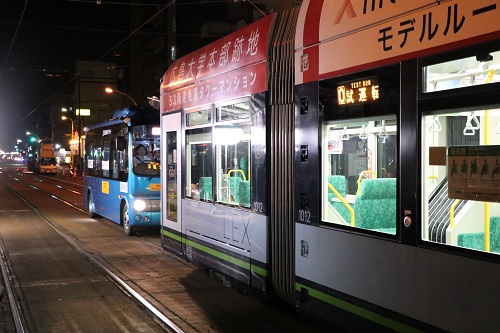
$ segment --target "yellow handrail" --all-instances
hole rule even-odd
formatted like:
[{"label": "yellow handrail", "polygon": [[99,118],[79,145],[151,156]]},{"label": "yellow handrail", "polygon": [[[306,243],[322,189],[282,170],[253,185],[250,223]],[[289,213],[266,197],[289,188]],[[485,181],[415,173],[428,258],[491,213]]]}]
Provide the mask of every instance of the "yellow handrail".
[{"label": "yellow handrail", "polygon": [[358,187],[357,188],[357,195],[361,194],[360,193],[360,185],[362,178],[364,174],[373,174],[375,180],[377,177],[377,173],[374,171],[367,170],[360,172],[357,182]]},{"label": "yellow handrail", "polygon": [[488,202],[484,202],[484,226],[485,230],[484,235],[484,248],[485,252],[490,252],[490,239],[491,235],[490,230],[490,203]]},{"label": "yellow handrail", "polygon": [[246,182],[246,178],[244,173],[243,170],[235,169],[231,170],[228,173],[228,177],[230,177],[230,174],[233,172],[240,172],[242,174],[244,182],[245,180]]},{"label": "yellow handrail", "polygon": [[[486,252],[490,252],[490,239],[491,235],[490,230],[490,202],[484,202],[484,249]],[[490,137],[489,110],[485,110],[484,123],[484,144],[489,146],[490,142]],[[489,70],[485,82],[487,83],[491,83],[496,70]]]},{"label": "yellow handrail", "polygon": [[461,200],[460,199],[456,199],[450,208],[450,227],[454,227],[455,225],[454,218],[455,213],[455,209],[458,204]]},{"label": "yellow handrail", "polygon": [[350,212],[351,220],[351,226],[355,227],[355,218],[354,211],[350,205],[347,202],[334,187],[334,186],[329,183],[328,182],[328,187],[344,205],[349,211]]}]

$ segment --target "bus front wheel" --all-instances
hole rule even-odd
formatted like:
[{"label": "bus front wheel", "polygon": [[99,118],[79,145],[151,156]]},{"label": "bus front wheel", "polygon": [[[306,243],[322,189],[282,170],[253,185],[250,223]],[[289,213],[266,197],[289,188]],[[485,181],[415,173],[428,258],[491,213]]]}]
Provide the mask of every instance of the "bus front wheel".
[{"label": "bus front wheel", "polygon": [[121,216],[121,224],[123,225],[124,231],[127,236],[131,236],[134,235],[134,231],[132,226],[130,225],[129,212],[128,203],[123,201],[122,205]]},{"label": "bus front wheel", "polygon": [[91,218],[95,218],[96,216],[92,195],[93,194],[89,193],[87,198],[88,210],[88,214]]}]

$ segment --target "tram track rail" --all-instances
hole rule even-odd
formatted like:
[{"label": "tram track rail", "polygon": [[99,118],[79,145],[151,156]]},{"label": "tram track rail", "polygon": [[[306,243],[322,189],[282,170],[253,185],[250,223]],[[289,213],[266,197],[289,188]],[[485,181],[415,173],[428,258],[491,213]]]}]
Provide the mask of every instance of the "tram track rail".
[{"label": "tram track rail", "polygon": [[[65,180],[60,178],[55,178],[50,176],[38,175],[32,174],[33,178],[32,179],[39,182],[43,182],[47,183],[52,184],[57,188],[70,192],[74,194],[83,195],[83,186],[70,181]],[[29,173],[18,173],[18,176],[23,176],[25,177],[31,174]]]},{"label": "tram track rail", "polygon": [[7,295],[12,315],[12,318],[16,333],[22,333],[27,332],[24,318],[23,318],[20,304],[14,291],[15,289],[14,284],[11,278],[12,275],[8,264],[8,260],[4,246],[2,237],[0,235],[0,258],[1,256],[0,265],[5,291]]},{"label": "tram track rail", "polygon": [[[55,200],[59,201],[80,212],[87,214],[88,212],[86,208],[82,208],[67,200],[53,194],[40,188],[17,177],[10,177],[13,179],[24,184],[41,193],[49,196]],[[64,182],[68,187],[63,186],[59,185],[57,181],[52,178],[48,176],[44,176],[42,181],[39,177],[34,177],[33,180],[47,182],[49,179],[49,183],[53,184],[59,189],[65,190],[70,192],[76,194],[83,196],[83,187],[81,192],[76,191],[72,190],[72,187],[80,187],[76,184],[71,182],[66,181]],[[146,238],[139,235],[136,235],[131,237],[133,237],[137,239],[143,243],[157,250],[163,251],[161,245],[155,243]],[[94,219],[105,223],[111,227],[118,230],[122,230],[121,226],[105,218],[101,217],[95,217]],[[177,257],[171,256],[175,259],[179,259]]]},{"label": "tram track rail", "polygon": [[[141,293],[127,283],[96,257],[92,253],[87,247],[60,227],[33,205],[30,201],[17,191],[8,186],[4,181],[0,180],[0,182],[16,197],[20,200],[36,214],[51,228],[78,252],[86,258],[97,267],[127,295],[134,298],[138,302],[144,306],[163,325],[173,332],[179,333],[183,333],[183,330],[157,308],[143,297]],[[17,302],[13,285],[6,282],[6,291],[9,296],[9,301],[12,311],[17,333],[23,332],[27,332],[21,315],[19,302]],[[70,207],[83,213],[87,213],[87,211],[62,198],[55,195],[17,177],[10,176],[12,179]],[[0,252],[2,259],[2,272],[4,281],[11,281],[11,275],[7,263],[8,259],[2,247],[1,238],[0,239]],[[146,239],[136,236],[140,241],[150,247],[163,251],[161,247]]]}]

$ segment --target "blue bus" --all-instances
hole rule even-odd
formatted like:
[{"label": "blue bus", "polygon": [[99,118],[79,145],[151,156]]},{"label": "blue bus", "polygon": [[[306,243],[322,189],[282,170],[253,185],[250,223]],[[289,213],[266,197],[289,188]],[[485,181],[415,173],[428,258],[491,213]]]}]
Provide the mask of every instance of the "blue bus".
[{"label": "blue bus", "polygon": [[[137,230],[152,227],[160,227],[160,159],[154,153],[160,149],[160,125],[159,110],[149,106],[131,106],[122,109],[116,110],[109,121],[89,126],[85,130],[84,158],[83,162],[84,182],[84,202],[91,217],[101,216],[122,225],[126,235],[133,235]],[[144,155],[138,158],[134,155],[136,151],[141,151]]]}]

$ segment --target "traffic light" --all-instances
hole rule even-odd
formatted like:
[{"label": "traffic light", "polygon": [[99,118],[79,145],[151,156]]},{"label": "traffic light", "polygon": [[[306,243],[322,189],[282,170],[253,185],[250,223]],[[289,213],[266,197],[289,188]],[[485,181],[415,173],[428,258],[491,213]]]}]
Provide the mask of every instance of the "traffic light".
[{"label": "traffic light", "polygon": [[35,136],[30,136],[30,142],[36,142],[37,140]]}]

